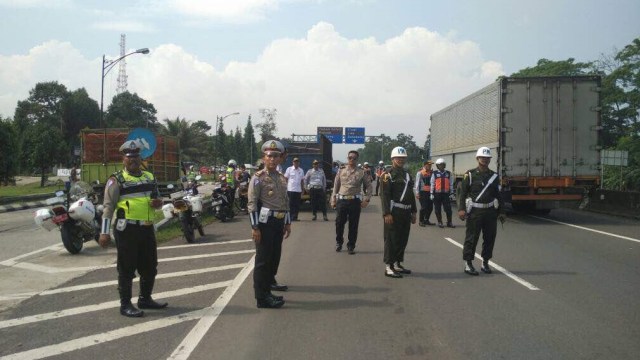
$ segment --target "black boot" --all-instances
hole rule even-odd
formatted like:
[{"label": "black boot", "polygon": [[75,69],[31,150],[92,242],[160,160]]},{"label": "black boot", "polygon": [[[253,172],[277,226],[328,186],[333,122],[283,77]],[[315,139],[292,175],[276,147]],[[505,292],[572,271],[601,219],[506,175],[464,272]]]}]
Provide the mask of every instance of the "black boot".
[{"label": "black boot", "polygon": [[168,306],[168,302],[159,303],[153,300],[151,295],[154,285],[155,279],[148,279],[140,278],[140,295],[138,299],[138,307],[142,309],[160,309],[164,308]]},{"label": "black boot", "polygon": [[491,274],[492,272],[491,268],[489,266],[489,261],[487,260],[488,261],[483,261],[481,268],[481,271],[487,274]]},{"label": "black boot", "polygon": [[479,274],[474,267],[472,261],[468,260],[469,261],[465,261],[465,265],[464,272],[470,275],[474,275],[475,276],[479,275]]},{"label": "black boot", "polygon": [[120,309],[120,314],[127,317],[142,317],[145,313],[132,305],[131,300],[132,288],[131,281],[124,281],[119,279],[119,284],[118,289],[120,296],[120,300],[121,304]]}]

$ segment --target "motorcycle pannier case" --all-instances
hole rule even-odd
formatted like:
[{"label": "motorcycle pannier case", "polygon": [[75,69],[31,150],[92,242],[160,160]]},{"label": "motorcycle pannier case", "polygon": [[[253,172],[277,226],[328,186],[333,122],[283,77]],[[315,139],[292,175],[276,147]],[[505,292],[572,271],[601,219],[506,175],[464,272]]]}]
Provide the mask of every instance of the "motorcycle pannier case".
[{"label": "motorcycle pannier case", "polygon": [[168,219],[173,217],[174,216],[173,214],[174,208],[173,204],[166,204],[164,205],[163,205],[162,209],[164,217],[164,218]]},{"label": "motorcycle pannier case", "polygon": [[198,196],[194,196],[189,198],[189,200],[192,206],[192,211],[197,212],[202,212],[203,206],[203,201],[202,197]]},{"label": "motorcycle pannier case", "polygon": [[40,209],[35,212],[34,220],[37,225],[43,228],[48,231],[53,230],[57,226],[52,221],[54,214],[50,209]]},{"label": "motorcycle pannier case", "polygon": [[85,199],[81,199],[73,203],[70,207],[68,212],[70,217],[76,220],[85,222],[89,223],[92,222],[95,216],[95,208],[93,204],[89,200]]}]

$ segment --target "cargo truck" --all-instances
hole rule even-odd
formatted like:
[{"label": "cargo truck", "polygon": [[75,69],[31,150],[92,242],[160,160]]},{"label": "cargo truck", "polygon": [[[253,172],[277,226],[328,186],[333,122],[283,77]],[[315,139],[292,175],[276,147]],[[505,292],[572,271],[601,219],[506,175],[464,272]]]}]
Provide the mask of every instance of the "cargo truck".
[{"label": "cargo truck", "polygon": [[599,184],[600,153],[599,138],[601,128],[600,101],[600,78],[596,76],[574,76],[570,77],[502,77],[490,85],[431,115],[431,159],[444,158],[458,185],[465,172],[477,166],[475,155],[478,148],[484,146],[489,147],[494,155],[489,167],[500,174],[502,197],[517,210],[538,210],[545,213],[557,207],[564,201],[579,201]]},{"label": "cargo truck", "polygon": [[[327,190],[331,191],[333,184],[332,166],[333,162],[332,151],[332,142],[325,136],[320,134],[317,141],[301,141],[315,136],[294,135],[291,142],[284,142],[287,153],[287,157],[282,165],[283,172],[290,167],[294,158],[299,158],[301,167],[306,175],[307,171],[312,168],[312,164],[313,160],[319,160],[319,168],[323,169],[327,182]],[[305,193],[302,197],[303,202],[309,200],[309,194]]]},{"label": "cargo truck", "polygon": [[[127,139],[131,129],[89,129],[81,131],[81,177],[82,181],[92,184],[93,188],[101,198],[103,194],[105,182],[111,174],[123,168],[122,155],[119,151],[120,147]],[[180,171],[179,152],[179,141],[176,137],[161,135],[155,135],[156,143],[156,149],[152,156],[143,160],[143,168],[153,173],[158,182],[161,193],[165,196],[169,192],[165,186],[169,184],[180,184],[179,179],[182,175]]]}]

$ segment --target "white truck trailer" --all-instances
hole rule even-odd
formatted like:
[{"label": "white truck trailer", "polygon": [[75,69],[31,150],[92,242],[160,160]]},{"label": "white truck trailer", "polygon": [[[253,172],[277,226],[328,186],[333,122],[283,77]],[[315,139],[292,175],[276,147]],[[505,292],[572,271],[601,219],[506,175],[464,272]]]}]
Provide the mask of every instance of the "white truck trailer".
[{"label": "white truck trailer", "polygon": [[491,148],[493,156],[490,168],[500,174],[503,198],[516,209],[548,211],[559,206],[561,201],[579,201],[600,182],[600,155],[599,136],[601,128],[600,109],[600,78],[596,76],[574,76],[570,77],[527,77],[523,78],[503,77],[490,85],[431,115],[431,159],[444,158],[449,169],[459,182],[466,171],[477,166],[475,158],[476,150],[483,145]]}]

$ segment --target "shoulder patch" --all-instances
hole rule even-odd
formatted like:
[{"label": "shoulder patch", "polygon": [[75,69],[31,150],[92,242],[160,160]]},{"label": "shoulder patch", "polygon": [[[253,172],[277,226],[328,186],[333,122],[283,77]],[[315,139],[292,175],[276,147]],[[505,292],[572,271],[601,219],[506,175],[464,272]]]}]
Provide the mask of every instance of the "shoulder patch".
[{"label": "shoulder patch", "polygon": [[385,183],[389,181],[391,178],[390,174],[388,172],[384,172],[382,175],[382,179]]},{"label": "shoulder patch", "polygon": [[469,178],[469,172],[466,172],[464,175],[463,179],[466,180]]}]

